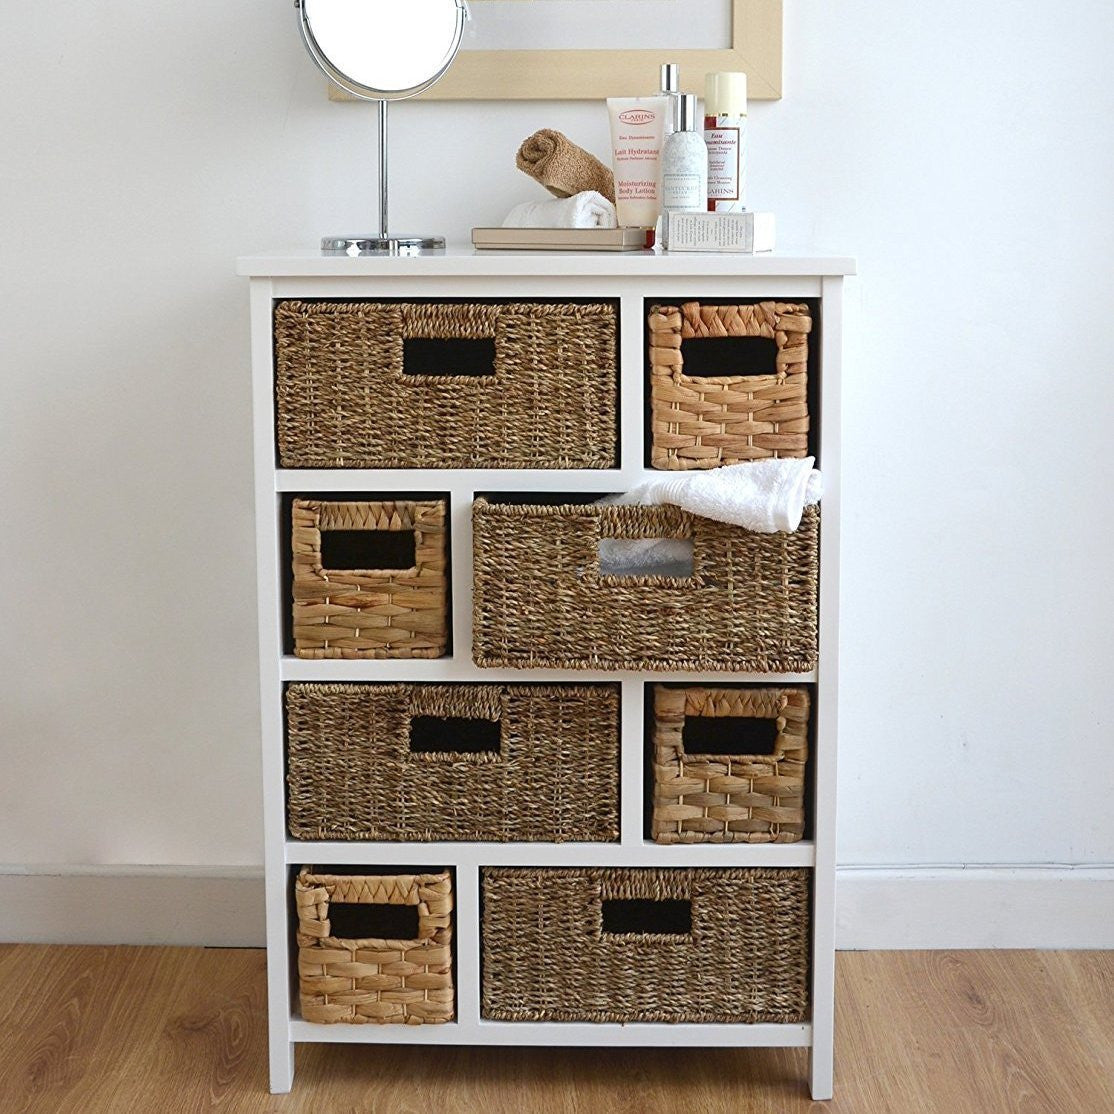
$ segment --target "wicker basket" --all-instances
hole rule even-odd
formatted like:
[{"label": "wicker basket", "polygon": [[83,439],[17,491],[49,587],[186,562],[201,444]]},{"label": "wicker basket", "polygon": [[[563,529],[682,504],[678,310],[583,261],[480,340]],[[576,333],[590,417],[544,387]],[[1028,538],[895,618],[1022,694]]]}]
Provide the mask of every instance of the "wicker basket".
[{"label": "wicker basket", "polygon": [[[649,316],[649,354],[651,373],[652,467],[662,469],[697,469],[772,457],[805,457],[808,450],[807,339],[812,323],[808,305],[767,301],[752,305],[703,305],[693,301],[680,306],[657,306]],[[685,374],[685,347],[708,338],[763,337],[776,343],[774,374],[701,376]]]},{"label": "wicker basket", "polygon": [[413,304],[282,301],[274,309],[277,443],[282,468],[609,468],[617,466],[617,311],[614,303],[493,303]]},{"label": "wicker basket", "polygon": [[615,685],[521,685],[293,684],[286,689],[288,826],[294,838],[330,840],[618,841],[619,697]]},{"label": "wicker basket", "polygon": [[[706,842],[789,843],[801,840],[804,829],[804,781],[808,750],[809,693],[802,689],[674,688],[657,685],[654,689],[652,838],[663,844]],[[769,723],[772,747],[770,754],[710,753],[702,746],[700,752],[686,754],[686,721],[692,717]],[[714,733],[722,742],[730,725]]]},{"label": "wicker basket", "polygon": [[808,1016],[809,872],[802,869],[490,869],[483,869],[482,974],[482,1017],[503,1021],[668,1022],[801,1022]]},{"label": "wicker basket", "polygon": [[[813,669],[817,656],[818,508],[806,507],[800,528],[792,533],[761,534],[694,516],[669,505],[548,505],[493,503],[479,497],[473,504],[474,580],[473,658],[481,666],[666,670],[800,672]],[[693,577],[599,575],[599,540],[615,538],[692,538]]]},{"label": "wicker basket", "polygon": [[[330,502],[295,499],[292,514],[293,578],[293,626],[295,655],[301,658],[439,658],[447,647],[447,571],[445,533],[445,504],[440,500],[415,502]],[[323,535],[331,530],[348,542],[366,532],[369,543],[383,542],[392,552],[388,568],[328,568]]]},{"label": "wicker basket", "polygon": [[[305,1021],[324,1023],[442,1023],[454,1019],[454,993],[452,968],[452,882],[450,873],[366,875],[316,873],[313,867],[305,866],[295,881],[299,981],[302,1017]],[[342,937],[331,935],[330,913],[338,903],[360,906],[404,906],[416,908],[416,926],[412,938]],[[353,910],[356,916],[368,910]]]}]

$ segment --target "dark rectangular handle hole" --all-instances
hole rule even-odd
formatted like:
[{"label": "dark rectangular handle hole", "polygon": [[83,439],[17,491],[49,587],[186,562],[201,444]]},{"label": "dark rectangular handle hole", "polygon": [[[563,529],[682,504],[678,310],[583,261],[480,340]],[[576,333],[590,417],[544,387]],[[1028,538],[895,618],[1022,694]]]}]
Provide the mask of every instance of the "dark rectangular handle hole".
[{"label": "dark rectangular handle hole", "polygon": [[468,339],[458,338],[406,338],[403,342],[403,373],[408,376],[493,376],[495,372],[495,338]]},{"label": "dark rectangular handle hole", "polygon": [[692,914],[691,901],[684,899],[605,899],[602,903],[602,929],[603,933],[626,934],[688,935],[692,932]]},{"label": "dark rectangular handle hole", "polygon": [[416,562],[416,540],[414,530],[326,530],[321,532],[321,559],[323,568],[334,570],[398,570],[415,568]]},{"label": "dark rectangular handle hole", "polygon": [[684,752],[687,756],[700,754],[734,756],[752,755],[763,756],[774,754],[778,735],[777,721],[771,718],[743,717],[686,716],[682,728],[682,741]]},{"label": "dark rectangular handle hole", "polygon": [[501,725],[499,721],[461,717],[423,716],[412,717],[410,725],[410,750],[420,752],[475,753],[501,752]]},{"label": "dark rectangular handle hole", "polygon": [[390,939],[413,940],[418,938],[419,930],[418,906],[382,903],[354,903],[334,902],[329,905],[328,915],[331,936],[347,939],[381,938]]},{"label": "dark rectangular handle hole", "polygon": [[736,375],[751,376],[776,374],[777,345],[773,339],[762,337],[710,337],[685,340],[682,345],[682,371],[688,377],[720,377]]}]

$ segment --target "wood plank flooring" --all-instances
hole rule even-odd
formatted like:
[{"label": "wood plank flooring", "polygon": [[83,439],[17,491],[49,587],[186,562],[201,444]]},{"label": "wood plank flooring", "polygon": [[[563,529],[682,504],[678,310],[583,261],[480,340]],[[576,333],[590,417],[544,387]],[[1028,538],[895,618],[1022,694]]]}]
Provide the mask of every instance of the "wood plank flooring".
[{"label": "wood plank flooring", "polygon": [[0,1114],[258,1114],[666,1114],[790,1114],[810,1110],[849,1114],[1109,1114],[1114,1111],[1114,952],[843,952],[838,958],[837,1098],[823,1105],[808,1100],[804,1050],[426,1049],[415,1047],[299,1046],[294,1093],[284,1097],[267,1095],[264,957],[260,950],[0,946]]}]

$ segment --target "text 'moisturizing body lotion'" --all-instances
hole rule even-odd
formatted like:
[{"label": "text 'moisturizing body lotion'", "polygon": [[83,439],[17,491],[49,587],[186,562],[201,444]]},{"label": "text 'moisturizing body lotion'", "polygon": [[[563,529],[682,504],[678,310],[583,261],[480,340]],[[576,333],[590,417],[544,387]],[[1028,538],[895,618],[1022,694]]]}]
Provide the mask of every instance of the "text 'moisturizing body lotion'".
[{"label": "text 'moisturizing body lotion'", "polygon": [[672,101],[670,97],[654,96],[631,98],[608,98],[607,103],[611,125],[612,155],[618,223],[620,227],[654,228],[661,210],[662,190],[661,157],[667,116],[672,112]]},{"label": "text 'moisturizing body lotion'", "polygon": [[747,78],[744,72],[719,72],[706,74],[704,135],[709,159],[707,211],[712,212],[740,212],[746,209]]}]

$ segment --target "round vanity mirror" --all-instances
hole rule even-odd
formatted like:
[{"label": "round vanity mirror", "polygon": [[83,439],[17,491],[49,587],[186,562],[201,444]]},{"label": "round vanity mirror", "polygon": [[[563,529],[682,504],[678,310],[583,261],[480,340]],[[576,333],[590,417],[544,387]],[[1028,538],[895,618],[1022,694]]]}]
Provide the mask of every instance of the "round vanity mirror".
[{"label": "round vanity mirror", "polygon": [[447,70],[459,48],[468,11],[464,0],[298,0],[299,21],[304,42],[315,63],[338,87],[359,98],[379,102],[379,162],[380,218],[378,235],[324,237],[321,250],[329,254],[359,254],[424,250],[445,246],[441,237],[399,235],[388,232],[387,149],[387,106],[390,101],[414,96],[433,85]]},{"label": "round vanity mirror", "polygon": [[466,14],[463,4],[455,0],[301,0],[301,23],[306,45],[320,68],[338,85],[355,96],[375,100],[392,100],[413,96],[434,84],[452,62],[461,41]]}]

